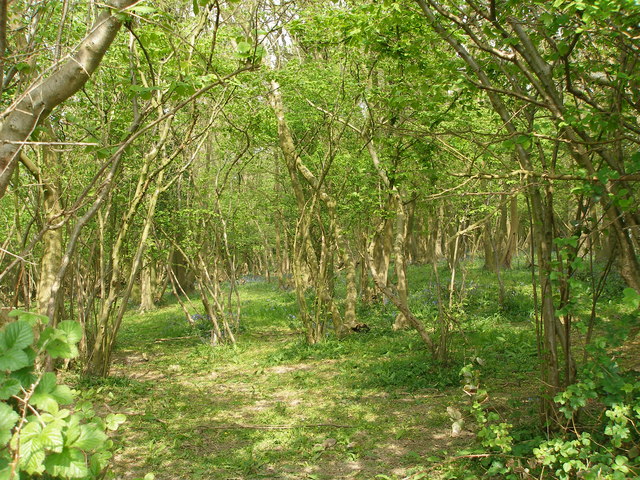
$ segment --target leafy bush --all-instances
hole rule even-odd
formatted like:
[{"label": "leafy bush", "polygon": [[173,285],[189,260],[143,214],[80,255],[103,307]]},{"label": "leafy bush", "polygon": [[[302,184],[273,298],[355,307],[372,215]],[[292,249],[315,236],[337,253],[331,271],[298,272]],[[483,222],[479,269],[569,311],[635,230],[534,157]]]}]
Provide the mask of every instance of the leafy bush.
[{"label": "leafy bush", "polygon": [[68,321],[61,322],[57,327],[46,326],[48,319],[42,316],[14,310],[8,315],[18,319],[6,325],[0,332],[0,431],[0,480],[10,480],[33,477],[71,479],[81,478],[90,479],[103,478],[114,447],[106,432],[115,430],[126,420],[123,414],[109,414],[104,419],[97,416],[89,402],[83,401],[76,404],[73,410],[61,407],[73,403],[75,393],[67,385],[58,384],[55,373],[45,371],[42,365],[47,356],[54,358],[69,359],[78,355],[77,345],[83,333],[78,322]]},{"label": "leafy bush", "polygon": [[[502,421],[499,416],[489,410],[487,392],[479,387],[480,372],[475,364],[466,365],[461,372],[465,382],[465,390],[472,399],[470,412],[478,427],[478,438],[484,448],[491,452],[491,456],[486,457],[487,475],[501,475],[507,479],[530,478],[542,478],[550,472],[553,477],[561,480],[580,479],[619,480],[640,477],[640,428],[640,382],[634,372],[624,373],[608,353],[609,344],[601,337],[589,347],[592,360],[585,364],[580,375],[581,380],[556,396],[554,400],[568,421],[564,428],[545,439],[537,438],[511,431],[513,426]],[[509,458],[509,462],[503,462],[503,458]]]}]

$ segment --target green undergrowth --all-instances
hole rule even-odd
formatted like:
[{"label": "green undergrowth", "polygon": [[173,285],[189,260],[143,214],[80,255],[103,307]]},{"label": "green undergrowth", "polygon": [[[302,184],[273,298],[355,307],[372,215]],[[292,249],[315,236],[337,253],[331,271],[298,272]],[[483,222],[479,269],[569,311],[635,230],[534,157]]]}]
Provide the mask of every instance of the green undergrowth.
[{"label": "green undergrowth", "polygon": [[[140,477],[152,471],[158,479],[325,479],[478,478],[484,468],[467,455],[477,444],[470,425],[458,436],[451,436],[452,419],[447,407],[463,411],[471,403],[461,387],[461,368],[476,361],[484,383],[491,392],[491,409],[514,425],[512,437],[530,438],[537,434],[539,389],[533,302],[529,271],[524,268],[503,272],[506,297],[502,308],[497,302],[495,275],[471,265],[464,280],[464,294],[456,298],[458,309],[452,329],[449,360],[437,363],[414,331],[392,331],[395,308],[383,303],[359,308],[359,320],[369,325],[370,331],[336,339],[330,332],[325,342],[310,346],[304,342],[293,293],[280,290],[274,284],[253,282],[242,285],[242,325],[236,346],[210,346],[189,326],[178,306],[169,297],[159,309],[142,315],[131,312],[125,319],[118,340],[110,378],[75,378],[76,385],[106,410],[126,413],[128,420],[119,437],[121,447],[115,458],[117,472],[123,479]],[[430,268],[410,268],[411,308],[427,326],[433,326],[437,312],[432,301],[436,298]],[[615,289],[607,293],[613,301],[621,295]],[[442,266],[440,278],[446,278],[446,269]]]}]

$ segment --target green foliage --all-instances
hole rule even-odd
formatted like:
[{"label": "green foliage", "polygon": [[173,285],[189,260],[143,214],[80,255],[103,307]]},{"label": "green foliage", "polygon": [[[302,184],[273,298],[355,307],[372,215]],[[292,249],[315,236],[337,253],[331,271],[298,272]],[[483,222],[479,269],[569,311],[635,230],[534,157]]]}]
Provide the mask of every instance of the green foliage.
[{"label": "green foliage", "polygon": [[56,373],[43,371],[40,365],[47,354],[52,358],[72,358],[78,355],[77,344],[82,334],[80,324],[70,321],[61,322],[57,327],[45,326],[37,341],[34,332],[46,321],[46,317],[14,310],[9,316],[18,319],[6,325],[0,333],[0,446],[0,479],[14,479],[35,476],[49,478],[74,479],[91,479],[104,477],[113,448],[113,443],[106,434],[106,430],[115,431],[125,420],[124,415],[110,414],[104,419],[96,416],[89,402],[80,402],[72,409],[62,407],[72,404],[76,393],[67,386],[57,383]]},{"label": "green foliage", "polygon": [[[463,367],[460,372],[464,384],[463,389],[472,400],[470,411],[472,416],[479,428],[477,436],[483,446],[491,450],[489,451],[498,452],[504,454],[510,454],[513,448],[513,438],[510,433],[512,425],[502,420],[499,414],[494,411],[490,411],[488,407],[488,392],[484,389],[480,388],[480,374],[478,367],[485,363],[482,359],[477,357],[474,362]],[[495,465],[492,466],[494,470],[498,467]],[[494,473],[506,473],[502,471]]]},{"label": "green foliage", "polygon": [[[509,478],[520,478],[515,474],[522,469],[524,464],[528,465],[527,474],[538,476],[549,470],[553,471],[553,478],[568,480],[576,478],[618,480],[637,477],[640,461],[636,446],[640,441],[640,431],[637,427],[640,417],[640,383],[634,374],[624,373],[607,352],[608,344],[600,338],[589,350],[592,360],[586,363],[580,375],[581,380],[556,396],[555,401],[568,422],[565,428],[545,439],[515,431],[512,425],[501,420],[498,414],[490,410],[488,392],[480,388],[480,373],[477,364],[466,365],[461,371],[465,385],[464,389],[473,399],[469,410],[478,425],[477,436],[482,446],[492,452],[491,461],[486,462],[487,476],[499,474]],[[519,454],[508,465],[502,461],[505,455],[513,456],[513,452]]]}]

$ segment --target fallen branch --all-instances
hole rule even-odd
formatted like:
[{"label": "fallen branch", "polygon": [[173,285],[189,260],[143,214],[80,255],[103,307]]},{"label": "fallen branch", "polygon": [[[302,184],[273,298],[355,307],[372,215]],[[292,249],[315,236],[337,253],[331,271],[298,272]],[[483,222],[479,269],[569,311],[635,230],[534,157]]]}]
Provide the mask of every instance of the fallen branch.
[{"label": "fallen branch", "polygon": [[159,343],[164,342],[177,340],[195,338],[199,336],[197,335],[188,335],[190,336],[173,337],[156,339],[153,343]]},{"label": "fallen branch", "polygon": [[356,428],[350,425],[346,425],[327,423],[322,423],[320,424],[285,425],[257,425],[239,424],[216,426],[200,426],[196,428],[207,430],[222,430],[245,429],[274,430],[280,430],[302,428],[319,428],[323,427],[340,428]]}]

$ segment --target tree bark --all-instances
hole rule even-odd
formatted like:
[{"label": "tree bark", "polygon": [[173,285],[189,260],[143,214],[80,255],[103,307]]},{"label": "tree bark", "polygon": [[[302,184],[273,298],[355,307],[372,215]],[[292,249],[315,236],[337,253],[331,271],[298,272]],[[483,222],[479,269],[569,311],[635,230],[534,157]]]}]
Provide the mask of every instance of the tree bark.
[{"label": "tree bark", "polygon": [[[545,197],[538,186],[529,183],[527,190],[530,199],[533,218],[533,239],[536,245],[541,293],[543,336],[543,363],[544,367],[543,380],[546,387],[547,398],[544,402],[544,412],[547,420],[558,421],[561,415],[552,399],[562,388],[560,377],[557,341],[557,335],[561,325],[555,314],[553,299],[553,291],[550,276],[552,269],[553,229],[553,211],[551,189],[547,184]],[[513,116],[495,90],[492,82],[477,60],[457,38],[444,27],[436,16],[435,11],[440,13],[441,6],[432,0],[416,0],[432,27],[440,37],[447,41],[474,73],[485,88],[493,108],[503,121],[506,131],[511,135],[516,135],[519,131],[513,122]],[[526,171],[534,171],[530,153],[519,143],[515,148],[515,153],[521,168]]]},{"label": "tree bark", "polygon": [[155,267],[150,258],[147,258],[141,269],[140,276],[140,304],[139,311],[142,313],[150,311],[155,308],[155,282],[156,276]]},{"label": "tree bark", "polygon": [[[279,142],[292,181],[300,218],[298,223],[296,243],[294,250],[294,277],[301,317],[306,326],[308,342],[315,343],[322,340],[324,329],[324,317],[328,312],[333,320],[335,332],[339,336],[348,331],[343,318],[341,318],[333,300],[333,266],[336,247],[346,249],[347,247],[343,232],[337,222],[336,200],[327,193],[322,183],[324,176],[318,177],[304,164],[296,149],[285,115],[279,83],[272,81],[271,102],[277,121]],[[310,228],[312,216],[318,214],[317,197],[325,205],[329,218],[329,231],[320,233],[320,246],[315,247],[311,241]],[[316,299],[316,309],[313,317],[308,313],[304,296],[305,287],[300,274],[305,265],[309,268],[315,289]],[[302,177],[314,192],[310,199],[305,199],[305,192],[298,176]],[[323,225],[319,215],[318,225]]]},{"label": "tree bark", "polygon": [[[61,66],[49,77],[32,86],[5,112],[0,129],[0,198],[4,195],[18,160],[23,142],[27,141],[37,125],[45,119],[53,109],[80,90],[100,64],[103,57],[115,38],[122,24],[121,20],[116,11],[109,9],[101,13],[89,33],[80,44],[75,55]],[[135,0],[112,0],[111,5],[117,11],[132,5]]]}]

